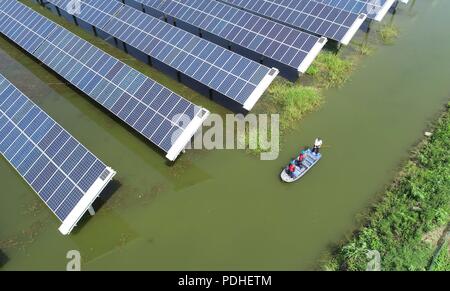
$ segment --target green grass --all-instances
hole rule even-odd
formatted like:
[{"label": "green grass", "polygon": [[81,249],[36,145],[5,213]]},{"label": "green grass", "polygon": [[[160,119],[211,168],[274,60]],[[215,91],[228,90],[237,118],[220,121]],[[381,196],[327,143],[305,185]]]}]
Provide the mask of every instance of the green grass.
[{"label": "green grass", "polygon": [[[253,111],[256,113],[279,114],[280,118],[280,135],[283,136],[283,132],[287,131],[295,127],[304,116],[306,114],[318,108],[323,103],[323,96],[322,91],[318,88],[310,86],[304,86],[298,83],[292,83],[278,77],[265,93],[263,98],[256,106]],[[265,151],[258,147],[255,149],[251,149],[248,151],[254,154],[259,154]]]},{"label": "green grass", "polygon": [[[280,114],[280,133],[283,137],[283,133],[295,127],[298,123],[306,114],[315,110],[320,107],[324,100],[323,91],[324,88],[341,87],[349,78],[353,69],[353,62],[349,59],[345,59],[331,52],[322,52],[316,59],[308,70],[307,74],[312,77],[312,81],[310,85],[302,85],[304,79],[300,79],[300,82],[292,83],[278,77],[271,85],[252,112],[257,113]],[[249,151],[258,155],[262,150],[258,148]]]},{"label": "green grass", "polygon": [[305,114],[314,110],[323,102],[323,96],[321,90],[315,87],[309,86],[304,86],[298,83],[292,83],[280,78],[274,81],[267,91],[260,105],[256,108],[256,112],[267,113],[280,114],[280,126],[281,130],[291,129]]},{"label": "green grass", "polygon": [[399,30],[398,29],[395,25],[391,24],[384,24],[386,25],[382,25],[378,30],[378,33],[381,40],[384,44],[392,44],[399,34]]},{"label": "green grass", "polygon": [[315,82],[316,86],[326,88],[337,87],[341,87],[349,78],[353,69],[353,62],[349,59],[345,59],[336,54],[329,52],[321,52],[316,59],[310,67],[307,72],[308,75],[312,76]]},{"label": "green grass", "polygon": [[368,56],[372,54],[374,50],[374,48],[367,43],[365,42],[356,45],[357,48],[357,52],[361,55],[366,56]]},{"label": "green grass", "polygon": [[[387,270],[426,270],[433,254],[433,246],[422,240],[424,234],[448,223],[450,212],[450,124],[449,109],[437,123],[432,137],[422,142],[413,153],[411,158],[393,183],[384,194],[381,201],[374,205],[372,210],[367,216],[367,223],[355,233],[349,240],[336,247],[332,255],[323,265],[322,269],[345,270],[365,270],[367,263],[366,254],[368,250],[376,250],[380,252],[382,260],[382,269]],[[438,262],[439,268],[448,268],[447,259],[445,258]]]},{"label": "green grass", "polygon": [[430,270],[435,271],[450,271],[450,260],[449,247],[448,242],[445,242],[440,249],[430,269]]}]

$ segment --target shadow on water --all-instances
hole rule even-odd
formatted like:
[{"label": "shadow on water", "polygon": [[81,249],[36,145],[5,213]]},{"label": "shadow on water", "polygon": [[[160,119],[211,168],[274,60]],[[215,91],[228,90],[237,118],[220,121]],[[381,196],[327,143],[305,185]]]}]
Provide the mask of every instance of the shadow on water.
[{"label": "shadow on water", "polygon": [[9,260],[9,259],[6,255],[6,253],[5,255],[1,249],[0,252],[0,268],[4,266]]},{"label": "shadow on water", "polygon": [[[94,202],[92,206],[96,212],[100,210],[112,197],[119,189],[122,185],[118,180],[113,179],[105,188],[100,195]],[[79,221],[76,228],[71,233],[75,234],[79,233],[86,224],[91,220],[92,217],[87,211]]]},{"label": "shadow on water", "polygon": [[[102,214],[97,214],[92,216],[87,212],[78,223],[76,229],[75,227],[70,236],[71,241],[76,244],[78,250],[83,253],[83,261],[87,263],[115,250],[121,249],[139,237],[138,233],[131,224],[118,213],[109,209],[105,206],[115,195],[119,195],[119,189],[123,187],[121,183],[117,180],[112,180],[107,186],[101,194],[99,198],[95,200],[92,206],[97,213],[103,209],[103,213],[108,211],[107,219],[109,223],[100,229],[94,225],[106,217]],[[86,238],[98,235],[103,239],[92,241]]]}]

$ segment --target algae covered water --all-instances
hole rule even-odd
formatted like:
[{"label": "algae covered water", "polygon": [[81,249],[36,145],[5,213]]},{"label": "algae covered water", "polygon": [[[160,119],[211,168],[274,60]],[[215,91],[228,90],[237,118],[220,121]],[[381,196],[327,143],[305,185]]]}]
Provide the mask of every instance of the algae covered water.
[{"label": "algae covered water", "polygon": [[[409,148],[421,137],[429,122],[447,101],[450,94],[450,37],[448,33],[450,1],[411,1],[407,7],[400,7],[396,16],[388,15],[384,22],[393,22],[399,27],[400,35],[393,45],[378,47],[373,54],[363,60],[349,82],[341,89],[326,91],[326,102],[319,111],[309,114],[283,141],[279,158],[274,161],[261,161],[241,151],[194,151],[182,156],[173,167],[168,166],[163,157],[126,128],[74,91],[5,41],[1,40],[0,71],[102,160],[117,171],[116,182],[110,185],[96,206],[100,209],[94,218],[86,217],[71,236],[63,237],[58,232],[58,221],[4,159],[0,159],[0,248],[5,255],[3,270],[32,269],[51,269],[64,270],[67,262],[66,253],[70,250],[80,250],[82,258],[82,268],[86,270],[107,269],[148,269],[152,270],[195,269],[269,269],[294,270],[312,268],[327,245],[342,238],[355,225],[355,215],[365,208],[393,177],[400,163],[407,157]],[[311,143],[316,136],[324,138],[323,160],[298,183],[286,185],[279,182],[280,168],[303,146]]]}]

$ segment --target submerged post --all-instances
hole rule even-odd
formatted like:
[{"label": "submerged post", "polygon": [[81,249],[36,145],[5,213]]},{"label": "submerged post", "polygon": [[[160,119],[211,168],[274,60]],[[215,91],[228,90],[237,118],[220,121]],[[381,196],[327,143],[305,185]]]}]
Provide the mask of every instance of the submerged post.
[{"label": "submerged post", "polygon": [[366,33],[370,33],[371,29],[372,19],[368,19],[370,20],[367,20],[367,26]]},{"label": "submerged post", "polygon": [[93,216],[95,215],[95,211],[93,207],[91,206],[93,205],[89,206],[88,210],[90,215]]}]

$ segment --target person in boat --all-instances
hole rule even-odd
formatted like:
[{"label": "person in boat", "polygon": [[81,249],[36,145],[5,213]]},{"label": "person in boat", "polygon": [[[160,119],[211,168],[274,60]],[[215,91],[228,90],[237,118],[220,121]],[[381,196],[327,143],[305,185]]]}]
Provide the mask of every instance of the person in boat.
[{"label": "person in boat", "polygon": [[313,149],[313,153],[318,154],[323,142],[322,141],[320,138],[316,138],[314,144]]},{"label": "person in boat", "polygon": [[302,150],[296,160],[296,162],[297,166],[301,166],[303,161],[305,157],[306,151]]},{"label": "person in boat", "polygon": [[293,177],[295,170],[295,162],[296,161],[292,160],[289,165],[287,169],[289,175],[293,178]]},{"label": "person in boat", "polygon": [[295,170],[295,166],[294,164],[290,164],[288,168],[289,172],[289,175],[293,178]]}]

